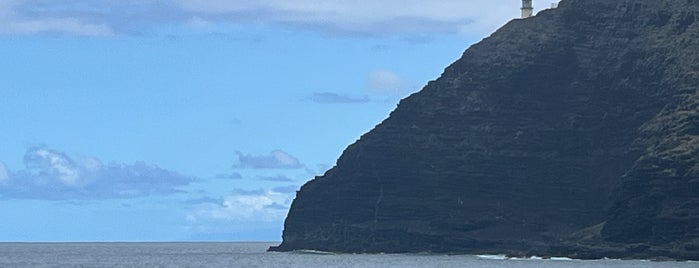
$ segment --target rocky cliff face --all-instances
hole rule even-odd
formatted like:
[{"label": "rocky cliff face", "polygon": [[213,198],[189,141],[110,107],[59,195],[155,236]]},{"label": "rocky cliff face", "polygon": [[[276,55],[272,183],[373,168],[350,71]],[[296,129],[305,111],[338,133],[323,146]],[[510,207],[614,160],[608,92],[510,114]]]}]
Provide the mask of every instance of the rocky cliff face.
[{"label": "rocky cliff face", "polygon": [[699,21],[699,0],[563,0],[557,9],[545,11],[532,18],[512,21],[492,35],[470,48],[436,80],[429,83],[423,90],[401,101],[391,116],[344,151],[335,167],[301,187],[285,222],[282,245],[271,250],[309,249],[348,252],[422,252],[493,253],[517,255],[563,255],[581,258],[613,257],[699,259]]}]

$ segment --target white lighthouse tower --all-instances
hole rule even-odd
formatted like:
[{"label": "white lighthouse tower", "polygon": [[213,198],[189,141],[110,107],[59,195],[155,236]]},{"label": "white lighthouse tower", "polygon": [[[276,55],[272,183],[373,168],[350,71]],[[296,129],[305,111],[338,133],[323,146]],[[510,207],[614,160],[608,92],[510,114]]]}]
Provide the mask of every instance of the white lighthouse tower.
[{"label": "white lighthouse tower", "polygon": [[532,0],[522,0],[521,14],[522,18],[527,18],[532,16],[533,14],[533,9]]}]

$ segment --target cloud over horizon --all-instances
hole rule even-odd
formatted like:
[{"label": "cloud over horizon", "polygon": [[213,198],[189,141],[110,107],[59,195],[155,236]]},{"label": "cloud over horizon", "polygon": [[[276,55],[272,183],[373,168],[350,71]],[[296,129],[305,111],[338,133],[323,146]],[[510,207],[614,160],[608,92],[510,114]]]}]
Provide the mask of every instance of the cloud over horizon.
[{"label": "cloud over horizon", "polygon": [[75,200],[119,199],[171,194],[179,191],[178,187],[187,185],[195,181],[194,177],[187,176],[142,162],[137,162],[133,164],[104,164],[99,159],[91,157],[79,158],[73,158],[62,152],[42,147],[36,147],[28,150],[23,157],[25,169],[14,172],[10,172],[4,164],[0,161],[0,198],[7,199]]},{"label": "cloud over horizon", "polygon": [[264,191],[242,191],[233,195],[223,198],[223,202],[207,202],[202,204],[194,211],[187,216],[187,220],[192,223],[197,223],[211,221],[250,222],[269,222],[282,221],[286,215],[293,198],[293,194],[273,191]]},{"label": "cloud over horizon", "polygon": [[487,0],[443,0],[436,2],[429,2],[413,0],[396,0],[374,1],[362,0],[352,1],[330,0],[325,1],[303,0],[288,1],[276,0],[229,1],[225,0],[107,0],[103,1],[81,0],[4,0],[0,5],[0,35],[59,34],[85,36],[106,36],[124,34],[138,34],[164,26],[172,26],[203,30],[209,29],[217,25],[262,25],[309,30],[331,35],[376,36],[446,33],[451,34],[470,34],[481,36],[496,29],[517,14],[519,6],[517,1],[493,3]]}]

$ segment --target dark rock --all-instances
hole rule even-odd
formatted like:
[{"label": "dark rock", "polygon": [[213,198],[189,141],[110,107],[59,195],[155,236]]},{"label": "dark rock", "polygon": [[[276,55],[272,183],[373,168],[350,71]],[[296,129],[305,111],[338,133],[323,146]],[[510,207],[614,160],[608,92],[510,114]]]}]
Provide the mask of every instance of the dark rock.
[{"label": "dark rock", "polygon": [[699,58],[699,2],[687,0],[563,0],[557,9],[544,11],[532,18],[512,21],[491,36],[472,46],[436,80],[429,83],[423,90],[401,101],[391,116],[345,150],[333,168],[302,187],[292,205],[285,223],[282,245],[270,249],[282,251],[301,249],[347,252],[419,252],[488,253],[521,256],[569,256],[579,258],[650,258],[699,259]]}]

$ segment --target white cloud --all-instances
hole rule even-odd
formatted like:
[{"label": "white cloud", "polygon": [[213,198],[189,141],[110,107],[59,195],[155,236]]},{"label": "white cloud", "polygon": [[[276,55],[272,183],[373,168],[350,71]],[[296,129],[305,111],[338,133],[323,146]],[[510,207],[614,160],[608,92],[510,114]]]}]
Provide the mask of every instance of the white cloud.
[{"label": "white cloud", "polygon": [[[29,1],[25,0],[4,0],[0,5],[0,31],[0,35],[28,35],[44,33],[56,33],[81,36],[109,36],[114,35],[113,30],[105,23],[94,23],[77,17],[67,16],[51,16],[42,13],[48,13],[49,8],[31,12],[23,7],[33,4]],[[77,12],[80,10],[70,10],[65,13]],[[55,5],[61,5],[60,1],[56,1]]]},{"label": "white cloud", "polygon": [[289,167],[293,167],[300,166],[299,160],[294,157],[283,151],[279,150],[276,150],[272,152],[272,154],[273,158],[282,166]]},{"label": "white cloud", "polygon": [[283,175],[278,175],[274,176],[258,176],[257,178],[261,180],[273,182],[291,182],[295,181],[291,178],[287,176]]},{"label": "white cloud", "polygon": [[281,150],[275,150],[267,155],[256,155],[244,154],[240,152],[236,152],[238,160],[238,163],[233,166],[240,168],[263,169],[298,169],[306,167],[297,158]]},{"label": "white cloud", "polygon": [[2,28],[0,28],[0,34],[5,35],[29,35],[43,33],[57,33],[80,36],[111,36],[115,34],[109,26],[102,24],[93,24],[81,21],[75,18],[47,18],[45,19],[0,21],[0,23],[4,24]]},{"label": "white cloud", "polygon": [[402,79],[396,74],[390,71],[386,70],[374,70],[368,74],[367,79],[367,85],[369,89],[375,92],[382,93],[392,93],[401,91],[405,89],[406,82]]},{"label": "white cloud", "polygon": [[292,194],[272,191],[266,191],[262,192],[258,192],[240,193],[227,197],[219,204],[210,203],[199,206],[195,212],[187,215],[187,220],[193,223],[198,223],[210,221],[225,221],[242,223],[251,222],[269,222],[282,221],[286,215],[292,198]]},{"label": "white cloud", "polygon": [[59,182],[67,186],[77,186],[81,181],[81,173],[78,167],[64,154],[50,150],[41,148],[39,149],[29,151],[25,156],[24,160],[27,165],[36,169],[37,171],[36,175],[46,175],[58,179]]},{"label": "white cloud", "polygon": [[[479,0],[464,1],[460,0],[445,0],[430,2],[414,0],[386,0],[382,1],[364,0],[349,1],[339,0],[298,0],[294,1],[280,0],[237,1],[217,0],[176,0],[176,4],[185,11],[211,15],[244,17],[248,14],[254,14],[254,18],[248,19],[263,23],[296,24],[332,31],[363,34],[410,33],[415,31],[444,32],[458,32],[463,25],[470,24],[476,24],[482,27],[497,27],[518,11],[518,3],[514,1],[507,3]],[[484,14],[501,11],[500,16],[488,16]],[[511,10],[511,12],[502,12],[506,10]]]},{"label": "white cloud", "polygon": [[194,178],[141,162],[128,165],[122,164],[103,164],[100,160],[91,157],[83,158],[73,158],[62,152],[40,147],[28,149],[24,157],[25,169],[10,173],[4,165],[0,165],[0,196],[4,198],[66,200],[80,199],[85,200],[131,198],[144,196],[169,194],[178,192],[177,188],[193,182]]},{"label": "white cloud", "polygon": [[213,25],[212,24],[211,22],[201,18],[197,16],[192,17],[186,21],[185,25],[189,26],[190,28],[199,29],[204,29],[208,28]]},{"label": "white cloud", "polygon": [[[444,33],[482,36],[494,30],[519,14],[519,1],[462,0],[419,1],[415,0],[358,0],[354,1],[336,0],[251,0],[241,1],[219,0],[123,0],[119,1],[65,0],[42,1],[32,0],[3,0],[0,6],[0,35],[51,33],[98,36],[148,31],[164,25],[206,30],[210,25],[257,24],[299,28],[331,34],[340,35],[346,34],[371,36]],[[540,7],[548,7],[547,2]]]}]

